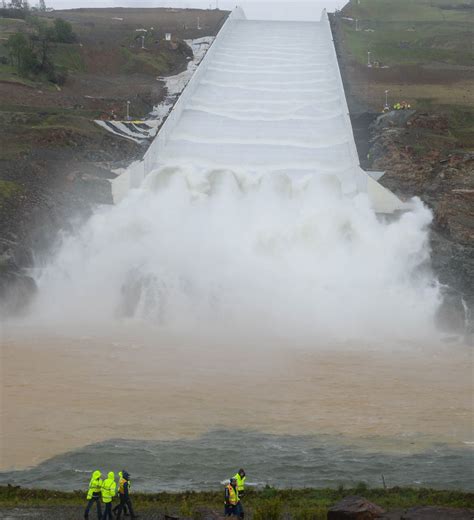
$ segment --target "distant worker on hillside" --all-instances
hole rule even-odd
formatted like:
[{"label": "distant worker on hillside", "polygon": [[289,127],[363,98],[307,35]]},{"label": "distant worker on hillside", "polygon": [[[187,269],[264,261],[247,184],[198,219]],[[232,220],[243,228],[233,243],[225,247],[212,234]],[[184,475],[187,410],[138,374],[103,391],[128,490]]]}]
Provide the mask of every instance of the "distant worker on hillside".
[{"label": "distant worker on hillside", "polygon": [[132,520],[137,517],[134,512],[130,497],[129,495],[130,491],[130,476],[127,471],[123,470],[119,483],[119,494],[120,502],[118,508],[117,516],[117,520],[120,520],[123,510],[124,512],[128,508],[130,515]]},{"label": "distant worker on hillside", "polygon": [[112,509],[112,500],[116,493],[116,487],[115,476],[114,472],[108,472],[108,478],[102,482],[102,486],[101,490],[102,496],[102,500],[105,506],[105,509],[101,520],[113,520]]},{"label": "distant worker on hillside", "polygon": [[[116,516],[122,504],[122,500],[120,500],[120,503],[116,505],[113,509],[113,514]],[[128,516],[128,509],[126,504],[124,502],[122,510],[125,516]],[[120,481],[123,477],[123,472],[121,471],[120,470],[118,474],[119,478],[119,487],[120,485]],[[119,498],[121,498],[120,496],[119,494]]]},{"label": "distant worker on hillside", "polygon": [[246,475],[245,470],[241,468],[234,476],[236,480],[237,484],[237,488],[239,495],[240,500],[243,496],[245,489],[245,485]]},{"label": "distant worker on hillside", "polygon": [[242,505],[240,501],[237,486],[237,481],[235,477],[231,477],[229,484],[226,485],[225,490],[225,502],[224,515],[228,517],[235,516],[240,518],[244,518],[244,513]]},{"label": "distant worker on hillside", "polygon": [[102,515],[101,506],[101,501],[100,501],[102,485],[101,473],[98,469],[92,473],[89,485],[87,496],[88,503],[85,510],[84,514],[84,518],[87,520],[89,517],[90,510],[95,502],[97,511],[97,516],[98,520],[101,520]]}]

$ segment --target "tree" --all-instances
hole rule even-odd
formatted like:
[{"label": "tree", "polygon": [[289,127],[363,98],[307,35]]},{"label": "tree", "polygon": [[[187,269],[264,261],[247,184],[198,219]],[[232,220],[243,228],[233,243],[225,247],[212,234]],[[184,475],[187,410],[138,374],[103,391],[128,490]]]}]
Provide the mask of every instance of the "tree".
[{"label": "tree", "polygon": [[30,73],[37,74],[39,65],[37,57],[33,50],[29,47],[25,47],[21,52],[21,62],[18,68],[19,75],[26,76],[32,74]]},{"label": "tree", "polygon": [[40,69],[46,71],[50,65],[49,52],[51,47],[51,43],[55,41],[56,37],[54,28],[50,26],[43,20],[37,17],[31,18],[31,24],[36,28],[36,33],[30,37],[32,41],[39,50]]},{"label": "tree", "polygon": [[38,9],[39,11],[44,12],[48,9],[47,8],[46,5],[45,0],[39,0]]},{"label": "tree", "polygon": [[19,69],[21,65],[22,56],[24,49],[28,48],[28,41],[26,37],[22,33],[18,32],[11,35],[8,39],[6,45],[9,51],[11,65],[15,66]]},{"label": "tree", "polygon": [[39,65],[37,57],[30,45],[26,37],[21,33],[15,33],[10,36],[7,42],[7,48],[9,49],[11,65],[16,67],[19,74],[25,76],[31,73],[36,73]]},{"label": "tree", "polygon": [[62,43],[71,43],[75,41],[76,37],[72,29],[72,25],[68,22],[62,19],[56,18],[54,22],[55,41]]}]

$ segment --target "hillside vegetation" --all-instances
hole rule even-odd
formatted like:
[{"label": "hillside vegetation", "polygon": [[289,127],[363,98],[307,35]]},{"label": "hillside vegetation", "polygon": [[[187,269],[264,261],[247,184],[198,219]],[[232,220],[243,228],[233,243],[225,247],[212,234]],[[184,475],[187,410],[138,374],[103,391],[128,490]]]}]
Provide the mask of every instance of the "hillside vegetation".
[{"label": "hillside vegetation", "polygon": [[[400,488],[384,489],[368,489],[363,483],[352,489],[322,489],[278,490],[270,487],[257,491],[249,490],[243,501],[247,515],[256,520],[325,520],[329,508],[347,495],[362,494],[369,500],[387,509],[407,508],[418,505],[446,506],[456,508],[466,508],[472,505],[474,498],[472,493],[423,489]],[[198,519],[203,518],[202,511],[210,510],[222,512],[223,491],[168,493],[151,494],[133,493],[134,507],[143,516],[152,511],[154,519],[160,513]],[[73,518],[75,511],[78,516],[85,503],[85,492],[75,492],[71,493],[39,490],[30,490],[13,487],[0,487],[0,514],[3,507],[21,506],[26,507],[62,507],[64,518]]]},{"label": "hillside vegetation", "polygon": [[472,65],[473,53],[472,44],[474,16],[474,4],[461,0],[399,0],[395,2],[390,0],[361,0],[350,2],[343,10],[343,15],[347,18],[353,18],[353,21],[346,19],[343,27],[352,53],[361,64],[367,64],[367,52],[371,51],[371,60],[377,61],[388,66],[408,64],[423,64]]}]

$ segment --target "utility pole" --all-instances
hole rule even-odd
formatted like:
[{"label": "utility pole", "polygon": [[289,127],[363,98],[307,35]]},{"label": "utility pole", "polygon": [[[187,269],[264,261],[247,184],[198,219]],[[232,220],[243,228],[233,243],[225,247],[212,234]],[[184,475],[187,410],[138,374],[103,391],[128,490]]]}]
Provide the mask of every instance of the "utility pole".
[{"label": "utility pole", "polygon": [[129,101],[127,101],[127,113],[126,118],[128,122],[130,119],[130,106],[131,102]]},{"label": "utility pole", "polygon": [[197,18],[197,29],[200,30],[201,30],[200,21],[199,15]]},{"label": "utility pole", "polygon": [[371,53],[369,50],[367,53],[368,59],[367,66],[369,67],[373,66],[371,64],[370,55],[371,57]]},{"label": "utility pole", "polygon": [[389,90],[385,90],[385,108],[387,109],[389,108],[388,101],[388,96]]}]

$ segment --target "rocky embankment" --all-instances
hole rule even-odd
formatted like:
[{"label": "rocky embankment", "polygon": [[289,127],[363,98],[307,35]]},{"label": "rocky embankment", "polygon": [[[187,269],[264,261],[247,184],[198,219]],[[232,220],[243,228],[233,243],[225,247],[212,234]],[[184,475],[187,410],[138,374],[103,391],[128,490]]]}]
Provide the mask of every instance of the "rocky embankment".
[{"label": "rocky embankment", "polygon": [[417,112],[413,110],[398,110],[381,115],[371,124],[368,157],[368,168],[385,171],[381,183],[402,198],[418,197],[433,211],[433,222],[431,232],[432,267],[444,289],[444,302],[439,314],[439,323],[445,331],[465,332],[466,324],[474,306],[474,152],[453,148],[448,120],[441,115]]},{"label": "rocky embankment", "polygon": [[126,166],[134,158],[138,158],[143,152],[142,148],[131,141],[121,140],[107,133],[94,131],[89,136],[65,130],[58,134],[50,134],[51,143],[48,150],[39,145],[23,155],[12,160],[0,160],[0,316],[16,314],[25,310],[36,290],[36,285],[29,273],[30,269],[41,262],[41,258],[53,249],[59,231],[70,232],[77,223],[84,221],[97,204],[112,203],[109,179],[116,177],[112,169]]}]

